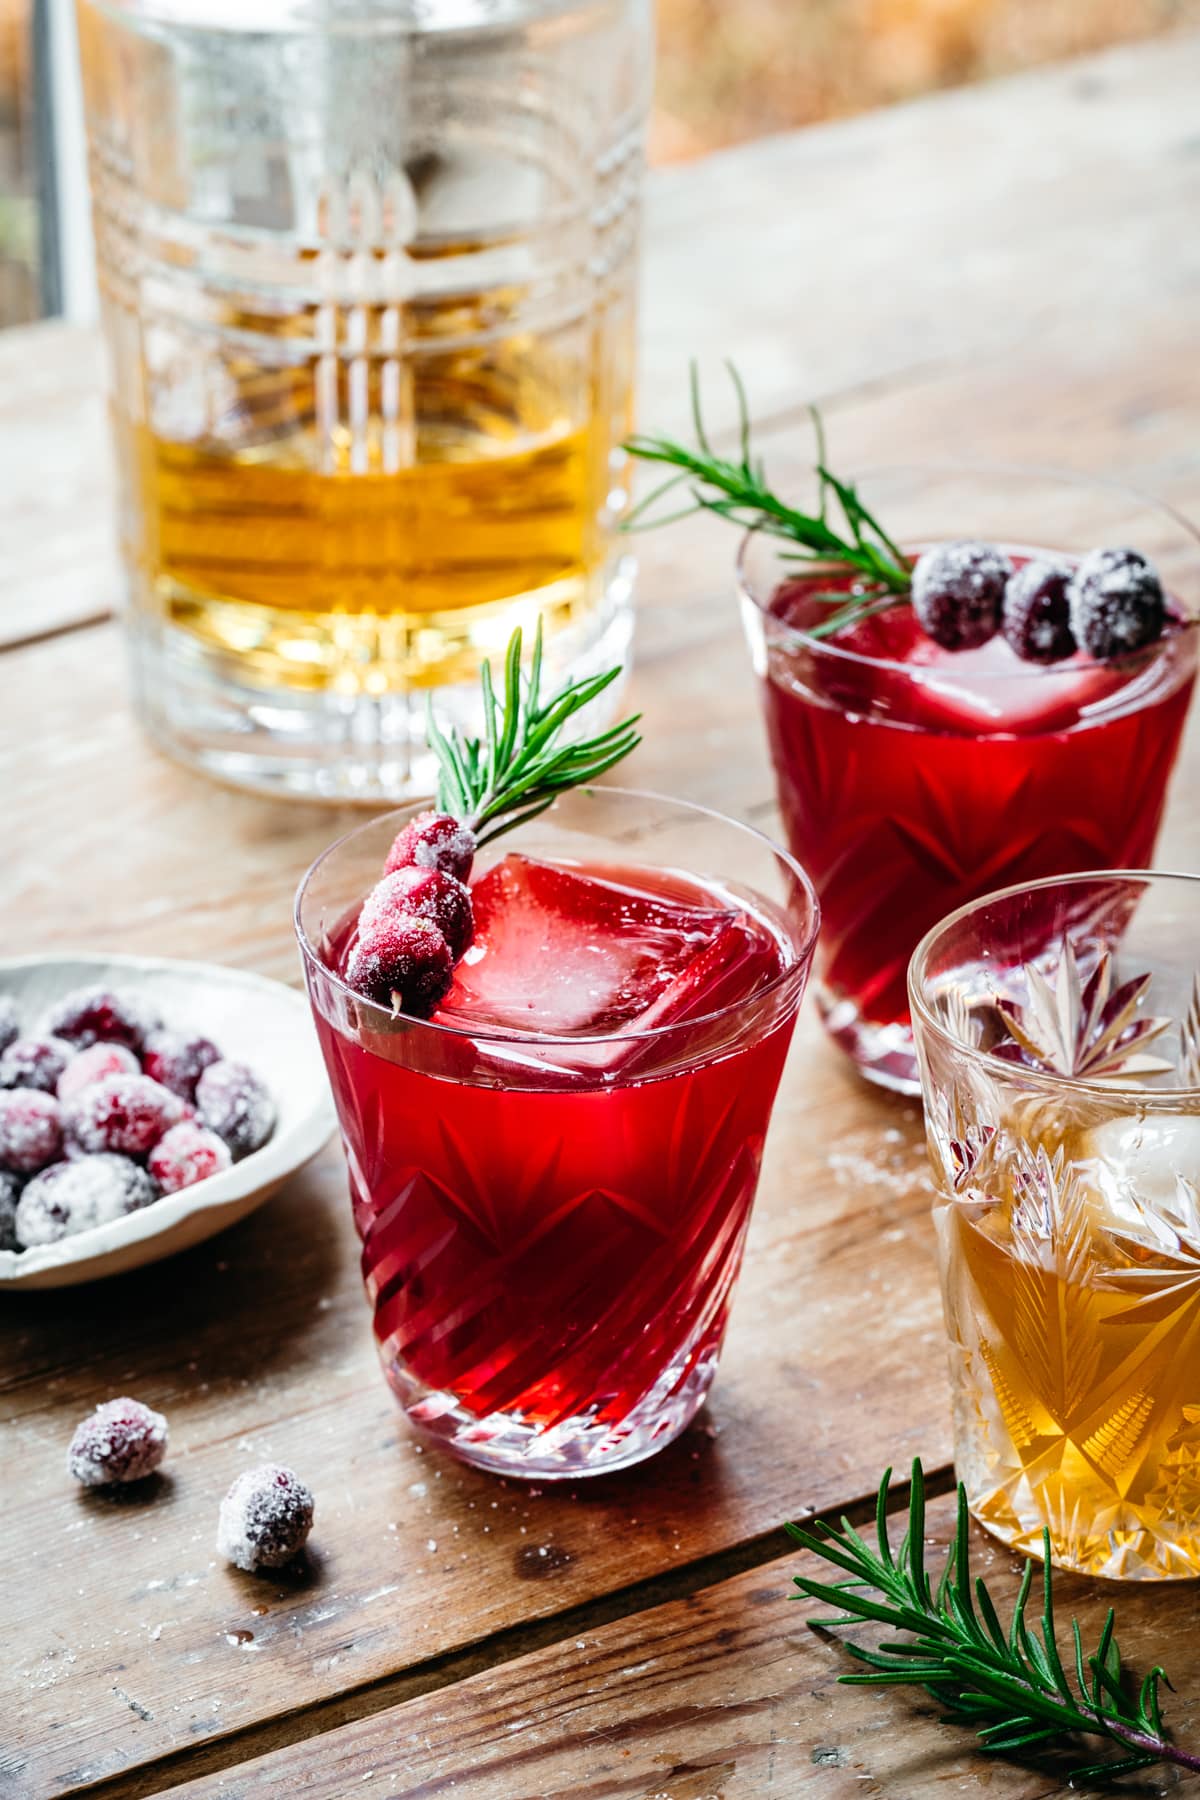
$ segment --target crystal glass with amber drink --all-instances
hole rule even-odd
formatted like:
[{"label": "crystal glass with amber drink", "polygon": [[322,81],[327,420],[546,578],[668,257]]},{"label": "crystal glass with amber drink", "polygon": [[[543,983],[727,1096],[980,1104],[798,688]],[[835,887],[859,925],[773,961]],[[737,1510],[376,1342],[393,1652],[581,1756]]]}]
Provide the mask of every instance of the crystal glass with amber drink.
[{"label": "crystal glass with amber drink", "polygon": [[1106,872],[1016,887],[965,907],[927,935],[911,962],[911,1000],[937,1194],[935,1213],[954,1393],[956,1461],[974,1514],[995,1535],[1036,1556],[1047,1530],[1054,1562],[1091,1575],[1143,1580],[1200,1575],[1200,990],[1195,971],[1200,925],[1200,877]]},{"label": "crystal glass with amber drink", "polygon": [[515,625],[543,623],[549,672],[582,675],[624,660],[630,639],[631,563],[613,534],[626,497],[620,445],[630,425],[640,169],[651,60],[648,0],[157,0],[79,0],[97,246],[122,484],[121,522],[138,704],[149,729],[174,753],[245,785],[336,797],[407,796],[433,784],[423,724],[431,690],[443,717],[473,723],[480,658],[502,649]]}]

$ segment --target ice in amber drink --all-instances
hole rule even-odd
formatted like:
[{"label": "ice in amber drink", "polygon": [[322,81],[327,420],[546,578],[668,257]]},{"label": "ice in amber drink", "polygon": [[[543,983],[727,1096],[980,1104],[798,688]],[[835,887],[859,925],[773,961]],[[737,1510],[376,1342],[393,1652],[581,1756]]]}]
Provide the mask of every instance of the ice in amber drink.
[{"label": "ice in amber drink", "polygon": [[569,1477],[631,1465],[673,1439],[699,1408],[716,1371],[775,1095],[816,938],[817,902],[799,866],[755,832],[694,806],[611,788],[578,788],[477,856],[470,880],[474,938],[428,1018],[409,1016],[356,991],[364,905],[409,814],[393,815],[352,833],[318,860],[299,893],[297,919],[309,990],[340,1117],[366,1282],[384,1371],[411,1422],[471,1462],[508,1474]]},{"label": "ice in amber drink", "polygon": [[1047,1530],[1054,1562],[1089,1575],[1149,1579],[1200,1575],[1200,999],[1194,956],[1200,928],[1200,878],[1174,875],[1087,874],[1007,890],[962,909],[928,935],[913,958],[910,989],[937,1195],[935,1213],[951,1365],[957,1469],[976,1517],[998,1537],[1037,1556]]}]

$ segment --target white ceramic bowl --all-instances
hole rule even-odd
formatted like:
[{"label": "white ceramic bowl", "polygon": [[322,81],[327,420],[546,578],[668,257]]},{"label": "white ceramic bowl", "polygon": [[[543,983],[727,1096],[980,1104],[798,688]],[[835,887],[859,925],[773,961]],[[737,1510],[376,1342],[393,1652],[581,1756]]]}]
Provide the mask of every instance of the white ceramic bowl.
[{"label": "white ceramic bowl", "polygon": [[16,1000],[23,1032],[30,1032],[49,1005],[77,987],[102,985],[142,994],[161,1011],[168,1026],[202,1033],[216,1042],[225,1057],[249,1063],[269,1085],[278,1110],[274,1132],[263,1147],[222,1172],[110,1223],[23,1252],[0,1251],[0,1289],[65,1287],[142,1266],[203,1241],[256,1209],[323,1147],[336,1125],[332,1102],[308,1005],[303,993],[266,978],[217,965],[131,956],[66,955],[57,957],[0,958],[0,991]]}]

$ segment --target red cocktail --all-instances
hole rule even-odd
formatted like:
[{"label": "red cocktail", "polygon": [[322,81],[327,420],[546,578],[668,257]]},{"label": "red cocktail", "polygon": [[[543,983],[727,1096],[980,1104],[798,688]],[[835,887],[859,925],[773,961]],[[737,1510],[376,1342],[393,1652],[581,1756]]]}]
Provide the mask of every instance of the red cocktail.
[{"label": "red cocktail", "polygon": [[698,1409],[716,1369],[772,1105],[811,956],[817,913],[810,887],[792,861],[751,831],[674,802],[597,788],[577,791],[478,859],[472,888],[476,938],[432,1020],[397,1017],[351,991],[342,978],[361,903],[404,814],[363,828],[325,854],[302,888],[297,915],[312,1001],[346,1143],[355,1216],[383,1366],[409,1417],[473,1462],[510,1473],[574,1475],[631,1464],[671,1439]]},{"label": "red cocktail", "polygon": [[[1046,667],[1020,660],[1000,635],[976,649],[948,652],[925,636],[906,601],[823,639],[810,634],[831,609],[815,595],[847,583],[807,572],[802,580],[768,544],[750,543],[743,555],[743,609],[760,676],[767,731],[788,843],[813,876],[823,910],[818,999],[826,1026],[868,1077],[903,1091],[917,1091],[904,977],[909,957],[923,933],[958,906],[998,888],[1074,871],[1149,865],[1195,679],[1197,646],[1191,624],[1197,543],[1182,527],[1164,533],[1161,516],[1147,510],[1152,526],[1120,517],[1106,536],[1150,545],[1169,584],[1173,615],[1161,640],[1139,654],[1099,664],[1079,653]],[[1058,544],[1096,541],[1095,509],[1087,520],[1063,516]],[[958,512],[957,536],[981,536],[978,518]],[[1084,484],[1060,483],[1073,500],[1094,493]],[[1004,545],[1017,568],[1034,553],[1011,545]],[[957,516],[942,510],[943,536]],[[889,521],[898,517],[895,498],[886,503]]]}]

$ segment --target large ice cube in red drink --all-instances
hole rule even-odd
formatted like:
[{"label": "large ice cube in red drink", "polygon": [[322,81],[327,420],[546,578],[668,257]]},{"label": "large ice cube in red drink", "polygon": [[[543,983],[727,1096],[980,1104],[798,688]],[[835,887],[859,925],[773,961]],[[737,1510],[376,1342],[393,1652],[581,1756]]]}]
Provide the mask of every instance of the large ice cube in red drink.
[{"label": "large ice cube in red drink", "polygon": [[664,882],[668,892],[648,893],[623,881],[510,853],[473,885],[476,943],[458,967],[454,984],[438,1016],[450,1022],[559,1035],[587,1036],[644,1029],[707,1013],[755,990],[778,969],[779,948],[763,924],[748,914],[683,898],[687,886],[655,871],[656,886]]}]

